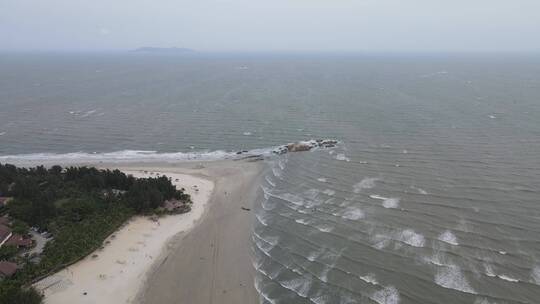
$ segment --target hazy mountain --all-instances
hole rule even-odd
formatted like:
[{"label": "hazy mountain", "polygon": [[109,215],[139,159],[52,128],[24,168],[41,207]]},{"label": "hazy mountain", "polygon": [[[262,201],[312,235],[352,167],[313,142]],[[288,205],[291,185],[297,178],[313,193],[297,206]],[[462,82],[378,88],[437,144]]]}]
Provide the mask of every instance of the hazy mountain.
[{"label": "hazy mountain", "polygon": [[195,53],[195,51],[191,49],[186,48],[170,47],[166,48],[158,47],[142,47],[132,50],[132,52],[145,53],[156,53],[177,54],[188,54]]}]

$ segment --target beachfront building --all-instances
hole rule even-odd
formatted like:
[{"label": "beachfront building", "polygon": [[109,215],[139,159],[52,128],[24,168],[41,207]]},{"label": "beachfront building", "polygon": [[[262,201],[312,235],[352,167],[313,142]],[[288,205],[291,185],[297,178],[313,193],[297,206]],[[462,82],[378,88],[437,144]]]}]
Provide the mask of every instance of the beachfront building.
[{"label": "beachfront building", "polygon": [[16,272],[18,268],[16,264],[11,262],[4,261],[0,261],[0,280],[11,277]]},{"label": "beachfront building", "polygon": [[28,249],[32,247],[33,243],[32,239],[25,238],[19,234],[13,233],[10,227],[11,222],[7,216],[2,216],[0,219],[0,248],[4,245],[12,245],[20,249]]},{"label": "beachfront building", "polygon": [[18,248],[19,249],[28,249],[32,247],[33,243],[31,239],[26,239],[22,236],[18,234],[12,234],[12,236],[4,243],[7,245],[12,245]]}]

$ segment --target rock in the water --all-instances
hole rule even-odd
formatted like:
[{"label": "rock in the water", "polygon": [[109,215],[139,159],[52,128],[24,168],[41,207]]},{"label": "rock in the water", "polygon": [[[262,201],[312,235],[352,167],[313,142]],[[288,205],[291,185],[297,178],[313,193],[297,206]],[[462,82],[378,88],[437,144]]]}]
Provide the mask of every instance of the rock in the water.
[{"label": "rock in the water", "polygon": [[287,145],[287,148],[289,152],[295,152],[308,151],[312,149],[314,147],[308,143],[298,142],[300,143],[292,143]]},{"label": "rock in the water", "polygon": [[282,155],[280,154],[285,154],[289,152],[296,152],[309,151],[314,148],[331,148],[335,147],[339,142],[335,140],[325,139],[315,139],[317,140],[303,141],[294,143],[290,143],[286,145],[276,147],[271,153]]}]

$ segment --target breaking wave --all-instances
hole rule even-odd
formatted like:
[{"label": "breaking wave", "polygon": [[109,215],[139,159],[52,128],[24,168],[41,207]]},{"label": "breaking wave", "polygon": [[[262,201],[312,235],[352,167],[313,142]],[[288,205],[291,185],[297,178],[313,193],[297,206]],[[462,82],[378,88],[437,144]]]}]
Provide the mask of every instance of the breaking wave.
[{"label": "breaking wave", "polygon": [[467,280],[462,271],[459,267],[455,265],[441,267],[435,276],[435,283],[440,286],[445,288],[452,289],[467,293],[476,294],[476,293]]},{"label": "breaking wave", "polygon": [[457,237],[449,230],[447,230],[443,232],[438,238],[440,241],[453,245],[458,245]]},{"label": "breaking wave", "polygon": [[[27,154],[5,155],[0,156],[0,162],[18,164],[42,164],[46,165],[59,163],[66,164],[72,164],[88,162],[110,162],[114,163],[131,162],[144,162],[161,161],[168,162],[191,161],[205,161],[231,159],[238,159],[254,157],[267,157],[278,154],[283,154],[288,152],[288,144],[282,145],[242,151],[226,151],[222,150],[210,151],[188,152],[160,152],[152,150],[124,150],[109,152],[95,152],[91,153],[87,152],[55,153],[33,153]],[[323,142],[312,140],[299,142],[305,145],[310,149],[314,149],[320,147],[325,147]]]},{"label": "breaking wave", "polygon": [[400,241],[414,247],[424,247],[425,243],[425,239],[423,235],[417,233],[411,229],[406,229],[396,234],[396,240]]},{"label": "breaking wave", "polygon": [[360,193],[362,190],[366,189],[370,189],[374,187],[375,187],[375,182],[379,180],[378,178],[374,178],[368,177],[361,180],[361,181],[353,186],[353,189],[354,193]]},{"label": "breaking wave", "polygon": [[399,296],[399,292],[395,287],[391,286],[386,286],[385,288],[374,293],[371,297],[371,299],[380,304],[398,304],[399,302],[400,297]]}]

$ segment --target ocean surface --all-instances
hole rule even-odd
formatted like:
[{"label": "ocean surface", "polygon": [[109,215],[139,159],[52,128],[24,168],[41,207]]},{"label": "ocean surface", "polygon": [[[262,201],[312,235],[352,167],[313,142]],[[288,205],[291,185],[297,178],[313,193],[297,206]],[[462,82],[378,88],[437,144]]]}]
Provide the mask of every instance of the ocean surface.
[{"label": "ocean surface", "polygon": [[[130,161],[167,161],[232,158],[238,150],[249,150],[251,154],[264,154],[268,167],[255,208],[253,239],[253,264],[257,271],[255,285],[263,303],[372,303],[387,304],[460,303],[483,304],[506,303],[540,303],[540,55],[299,55],[219,55],[175,56],[130,54],[0,54],[0,163],[44,162],[48,163],[85,160]],[[339,140],[337,147],[276,156],[271,149],[292,141],[326,138]]]}]

